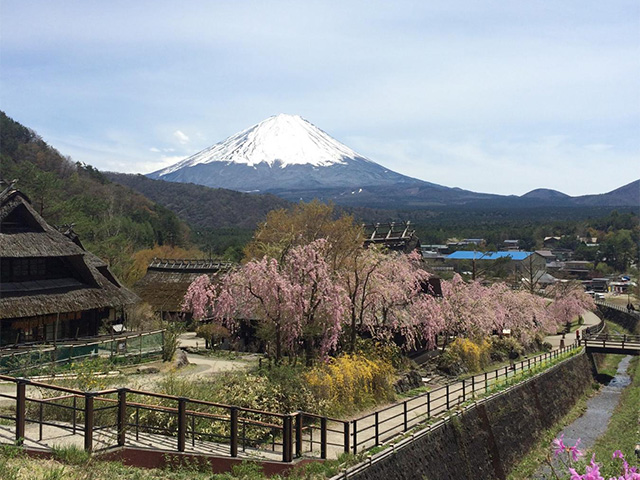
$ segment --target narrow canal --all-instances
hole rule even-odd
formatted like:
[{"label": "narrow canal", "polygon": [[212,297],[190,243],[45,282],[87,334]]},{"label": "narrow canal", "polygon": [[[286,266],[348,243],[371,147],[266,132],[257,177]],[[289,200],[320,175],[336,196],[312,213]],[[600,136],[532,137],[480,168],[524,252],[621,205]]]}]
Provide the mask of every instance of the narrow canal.
[{"label": "narrow canal", "polygon": [[[592,447],[599,436],[605,433],[607,426],[615,408],[618,404],[623,389],[631,383],[631,379],[627,372],[632,356],[626,356],[619,362],[616,374],[600,391],[597,395],[588,400],[585,413],[565,428],[557,435],[564,434],[564,444],[573,446],[580,438],[580,449],[584,451]],[[533,479],[543,479],[552,478],[549,465],[544,465],[534,474]],[[553,462],[557,471],[564,471],[558,459]]]}]

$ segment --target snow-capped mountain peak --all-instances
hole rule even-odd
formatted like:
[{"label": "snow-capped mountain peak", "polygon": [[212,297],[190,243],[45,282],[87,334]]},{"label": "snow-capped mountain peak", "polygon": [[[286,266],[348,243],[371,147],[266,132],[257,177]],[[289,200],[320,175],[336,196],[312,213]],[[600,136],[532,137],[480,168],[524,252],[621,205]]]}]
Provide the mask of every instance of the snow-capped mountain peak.
[{"label": "snow-capped mountain peak", "polygon": [[224,141],[199,152],[184,160],[156,173],[160,177],[186,167],[215,162],[235,163],[253,166],[264,163],[272,167],[277,166],[284,168],[290,165],[301,165],[306,164],[316,167],[322,167],[344,163],[345,158],[364,158],[351,149],[336,140],[298,115],[279,114],[268,118],[253,126],[228,138]]},{"label": "snow-capped mountain peak", "polygon": [[373,186],[404,184],[426,184],[394,172],[362,156],[333,138],[298,115],[280,114],[267,119],[170,167],[147,175],[151,178],[177,182],[195,183],[217,188],[226,188],[249,192],[281,192],[285,190],[309,192],[327,188],[355,190]]}]

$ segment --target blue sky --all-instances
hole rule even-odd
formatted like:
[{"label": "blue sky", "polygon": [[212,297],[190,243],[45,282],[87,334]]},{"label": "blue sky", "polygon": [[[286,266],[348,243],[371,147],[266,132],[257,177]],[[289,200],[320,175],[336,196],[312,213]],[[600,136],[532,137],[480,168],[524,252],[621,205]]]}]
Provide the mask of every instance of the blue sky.
[{"label": "blue sky", "polygon": [[636,1],[372,1],[78,1],[0,0],[0,108],[13,118],[34,129],[60,152],[104,170],[145,173],[167,166],[277,113],[299,114],[354,150],[395,171],[439,184],[492,193],[521,194],[538,187],[558,189],[571,195],[606,192],[640,177],[640,3]]}]

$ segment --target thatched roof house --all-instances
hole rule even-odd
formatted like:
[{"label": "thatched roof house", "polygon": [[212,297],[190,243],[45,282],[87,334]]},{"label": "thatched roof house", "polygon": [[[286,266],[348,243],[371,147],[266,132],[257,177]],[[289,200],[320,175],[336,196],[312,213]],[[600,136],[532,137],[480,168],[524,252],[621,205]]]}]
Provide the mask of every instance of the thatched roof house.
[{"label": "thatched roof house", "polygon": [[198,277],[204,274],[208,275],[212,279],[232,268],[234,264],[227,262],[222,262],[210,260],[177,259],[162,259],[154,258],[147,269],[146,275],[133,286],[134,291],[158,313],[164,318],[186,318],[186,314],[182,313],[182,305],[184,296],[190,284]]},{"label": "thatched roof house", "polygon": [[96,335],[103,320],[115,320],[117,314],[116,310],[139,301],[138,297],[119,283],[102,260],[85,250],[75,236],[71,238],[52,227],[33,209],[27,196],[17,190],[5,189],[0,196],[0,346],[26,342],[53,341],[57,339]]}]

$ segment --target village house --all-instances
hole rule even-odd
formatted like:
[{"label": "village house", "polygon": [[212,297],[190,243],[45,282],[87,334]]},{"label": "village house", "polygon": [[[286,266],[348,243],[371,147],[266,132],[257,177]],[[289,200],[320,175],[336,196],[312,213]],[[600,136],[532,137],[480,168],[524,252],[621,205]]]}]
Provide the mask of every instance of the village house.
[{"label": "village house", "polygon": [[519,240],[515,239],[508,239],[503,241],[503,250],[510,251],[518,251],[519,249]]},{"label": "village house", "polygon": [[69,228],[66,235],[51,226],[33,209],[27,196],[9,187],[0,194],[0,346],[37,342],[55,342],[59,340],[98,335],[101,325],[122,323],[124,307],[140,301],[136,295],[121,285],[102,260],[84,249],[76,235]]},{"label": "village house", "polygon": [[166,320],[190,320],[190,314],[181,310],[184,297],[188,288],[195,279],[202,275],[208,275],[212,281],[221,273],[228,271],[234,264],[227,262],[222,262],[210,260],[190,259],[162,259],[154,258],[148,267],[145,276],[133,285],[133,289],[141,298],[151,306],[152,310]]}]

